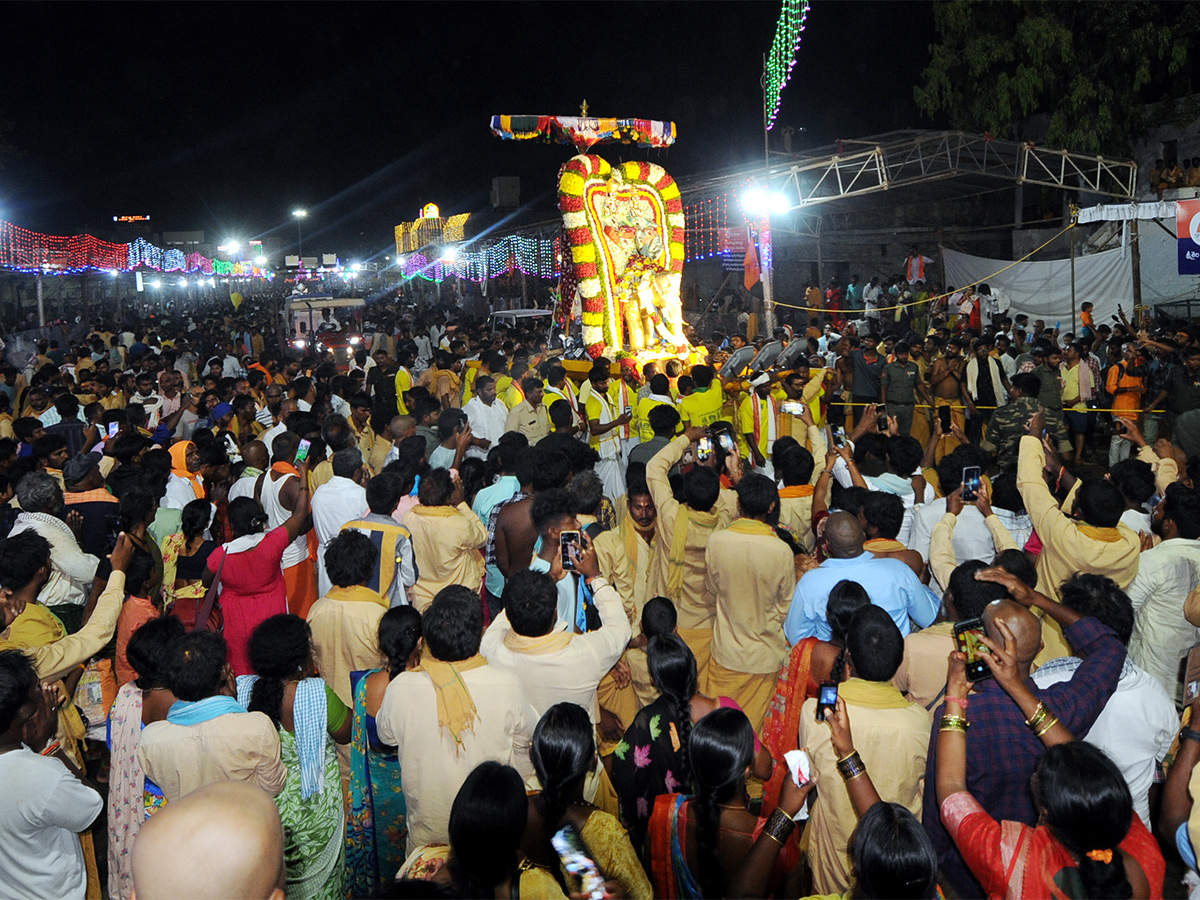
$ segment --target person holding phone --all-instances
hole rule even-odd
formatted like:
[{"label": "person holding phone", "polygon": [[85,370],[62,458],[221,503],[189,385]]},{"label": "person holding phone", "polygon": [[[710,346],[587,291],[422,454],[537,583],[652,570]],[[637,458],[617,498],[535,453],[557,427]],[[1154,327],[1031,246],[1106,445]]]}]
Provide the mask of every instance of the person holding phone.
[{"label": "person holding phone", "polygon": [[807,700],[801,710],[799,744],[807,749],[815,778],[822,786],[813,809],[813,820],[809,835],[808,863],[813,875],[813,892],[821,895],[848,891],[852,883],[850,851],[851,835],[858,823],[850,790],[856,772],[866,768],[880,797],[915,814],[921,807],[921,794],[932,715],[922,706],[908,702],[891,682],[903,659],[905,641],[885,610],[870,605],[860,608],[850,620],[845,643],[829,679],[838,689],[833,709],[824,716],[827,721],[841,709],[847,721],[854,721],[856,753],[848,760],[833,747],[833,729],[816,718],[820,698]]},{"label": "person holding phone", "polygon": [[[968,398],[966,383],[965,362],[961,354],[966,344],[961,338],[953,338],[945,343],[944,355],[933,362],[928,371],[929,387],[935,408],[939,410],[946,408],[950,409],[951,425],[965,430],[965,410]],[[950,436],[950,429],[943,427],[943,453],[949,453],[959,445],[958,440]]]}]

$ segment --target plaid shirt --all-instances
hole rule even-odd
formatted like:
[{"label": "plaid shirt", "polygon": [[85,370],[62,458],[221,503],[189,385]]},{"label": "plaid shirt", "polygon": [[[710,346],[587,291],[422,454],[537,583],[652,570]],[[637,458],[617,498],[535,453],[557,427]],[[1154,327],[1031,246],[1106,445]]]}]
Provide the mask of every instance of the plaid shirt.
[{"label": "plaid shirt", "polygon": [[[970,698],[967,773],[967,789],[994,819],[1034,825],[1038,817],[1027,785],[1045,747],[1025,724],[1025,717],[1018,706],[993,679],[980,682]],[[1127,651],[1112,631],[1095,619],[1087,616],[1064,630],[1064,636],[1075,654],[1085,659],[1072,679],[1041,691],[1030,678],[1026,684],[1073,735],[1082,736],[1090,729],[1117,686]],[[936,794],[936,774],[938,723],[946,710],[945,704],[936,711],[927,759],[922,821],[938,853],[941,871],[963,898],[984,896],[942,824]]]}]

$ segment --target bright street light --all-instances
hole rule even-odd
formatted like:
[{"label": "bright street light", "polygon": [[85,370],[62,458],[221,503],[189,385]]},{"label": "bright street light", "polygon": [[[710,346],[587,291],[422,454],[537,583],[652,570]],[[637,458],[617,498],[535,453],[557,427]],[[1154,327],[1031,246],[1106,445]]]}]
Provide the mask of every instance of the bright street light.
[{"label": "bright street light", "polygon": [[442,262],[449,263],[455,262],[458,256],[458,250],[452,247],[448,247],[444,249],[440,258]]},{"label": "bright street light", "polygon": [[779,215],[789,211],[790,205],[785,195],[776,191],[768,192],[758,187],[750,187],[742,196],[742,205],[745,212],[752,216]]},{"label": "bright street light", "polygon": [[237,253],[240,249],[240,242],[236,241],[228,241],[223,245],[225,250],[230,253]]},{"label": "bright street light", "polygon": [[266,265],[268,260],[266,256],[261,255],[256,257],[254,261],[257,266],[262,267]]},{"label": "bright street light", "polygon": [[303,209],[297,209],[292,211],[292,215],[297,218],[304,218],[308,215],[307,210]]},{"label": "bright street light", "polygon": [[297,269],[299,270],[303,265],[302,220],[306,218],[308,214],[307,210],[303,208],[299,208],[292,211],[292,216],[297,220],[298,242],[298,264]]}]

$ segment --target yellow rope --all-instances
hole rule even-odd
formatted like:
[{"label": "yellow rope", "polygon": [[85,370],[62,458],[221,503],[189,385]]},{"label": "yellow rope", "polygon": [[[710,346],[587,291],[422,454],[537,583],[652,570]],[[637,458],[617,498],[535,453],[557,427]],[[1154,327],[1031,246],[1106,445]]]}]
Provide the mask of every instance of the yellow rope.
[{"label": "yellow rope", "polygon": [[[1070,224],[1042,244],[1019,259],[990,275],[973,282],[961,286],[954,291],[955,294],[966,288],[975,286],[987,282],[1033,256],[1064,234],[1077,225],[1073,217]],[[884,307],[875,307],[873,312],[881,312],[892,311],[931,302],[954,295],[948,292],[920,300]],[[817,313],[835,312],[841,314],[852,312],[866,312],[858,309],[851,310],[847,309],[831,310],[825,307],[816,308],[786,303],[775,300],[772,305]]]}]

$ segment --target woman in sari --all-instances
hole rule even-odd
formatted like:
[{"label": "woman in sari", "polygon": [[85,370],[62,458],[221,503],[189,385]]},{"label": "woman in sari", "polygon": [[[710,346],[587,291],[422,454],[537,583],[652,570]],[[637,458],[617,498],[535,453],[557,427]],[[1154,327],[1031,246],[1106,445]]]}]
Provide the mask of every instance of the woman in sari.
[{"label": "woman in sari", "polygon": [[335,744],[348,742],[351,723],[348,709],[316,673],[311,650],[311,635],[308,625],[299,617],[283,614],[270,617],[253,630],[249,647],[250,659],[258,675],[238,677],[238,701],[249,711],[264,712],[279,729],[282,760],[288,771],[284,788],[276,798],[284,831],[284,853],[287,871],[287,896],[292,900],[339,900],[343,897],[344,855],[344,807]]},{"label": "woman in sari", "polygon": [[127,659],[138,677],[121,687],[108,719],[108,744],[112,755],[107,805],[108,843],[108,895],[115,900],[130,900],[132,889],[130,854],[142,822],[156,811],[164,802],[161,791],[145,776],[137,757],[141,731],[147,724],[164,720],[176,698],[165,684],[164,660],[167,647],[184,633],[184,626],[176,619],[168,617],[147,622],[131,635],[126,650]]},{"label": "woman in sari", "polygon": [[982,655],[999,685],[1013,698],[1048,749],[1039,760],[1029,786],[1040,817],[1036,826],[993,819],[967,789],[968,694],[972,686],[965,674],[966,655],[956,651],[950,654],[946,699],[948,704],[937,734],[936,794],[942,820],[970,869],[990,898],[1072,898],[1105,897],[1162,898],[1165,863],[1157,842],[1133,810],[1132,796],[1122,773],[1101,750],[1075,739],[1029,688],[1017,669],[1015,637],[1004,622],[996,623],[1005,644],[983,638],[991,653]]},{"label": "woman in sari", "polygon": [[287,596],[281,560],[288,546],[304,529],[310,506],[306,464],[302,464],[296,503],[289,517],[279,526],[264,534],[268,518],[259,503],[248,497],[239,497],[229,504],[229,523],[235,538],[210,552],[203,578],[205,590],[215,579],[220,578],[220,599],[230,664],[235,674],[244,675],[252,672],[246,646],[253,630],[270,616],[287,612]]},{"label": "woman in sari", "polygon": [[447,890],[447,896],[485,900],[507,900],[520,897],[536,900],[566,900],[566,896],[549,870],[536,865],[523,855],[520,846],[528,819],[528,803],[522,778],[514,768],[488,760],[476,767],[463,783],[452,805],[448,825],[449,844],[428,844],[414,851],[405,862],[396,879],[433,881]]},{"label": "woman in sari", "polygon": [[[206,592],[203,582],[203,576],[209,556],[218,544],[203,537],[212,519],[212,505],[205,499],[196,499],[187,504],[182,511],[180,531],[166,536],[161,543],[163,566],[163,591],[168,610],[182,621],[189,629],[195,627],[195,617]],[[220,611],[215,607],[209,618],[209,630],[217,631],[220,627]]]},{"label": "woman in sari", "polygon": [[[686,750],[693,725],[718,708],[740,709],[730,697],[713,698],[697,692],[697,660],[678,634],[654,636],[647,645],[647,657],[651,678],[661,694],[655,702],[640,710],[612,755],[611,779],[619,800],[622,819],[636,847],[640,845],[656,798],[660,795],[688,791],[692,785],[692,775]],[[753,775],[763,779],[771,777],[771,757],[755,737]]]},{"label": "woman in sari", "polygon": [[789,839],[814,782],[798,786],[789,778],[785,780],[778,806],[769,817],[759,818],[749,811],[746,784],[754,757],[754,734],[746,715],[738,709],[724,708],[715,710],[694,725],[687,744],[696,794],[665,794],[657,797],[646,835],[646,852],[655,897],[670,898],[795,896],[796,885],[784,885],[789,873],[797,872],[799,855],[795,842]]},{"label": "woman in sari", "polygon": [[587,713],[577,704],[564,702],[551,707],[542,717],[534,731],[530,754],[542,790],[530,797],[528,821],[522,841],[522,850],[533,863],[554,872],[563,890],[569,895],[581,890],[577,878],[561,867],[559,858],[551,843],[551,836],[566,824],[572,825],[581,836],[590,856],[609,880],[620,885],[622,895],[630,900],[653,900],[653,891],[626,831],[615,817],[583,801],[584,779],[593,769],[596,757],[595,730]]},{"label": "woman in sari", "polygon": [[345,841],[347,894],[352,897],[374,897],[381,886],[392,882],[403,861],[407,836],[405,799],[402,791],[401,770],[396,749],[380,743],[374,722],[387,687],[395,676],[419,663],[421,616],[412,606],[390,608],[380,620],[378,630],[380,652],[388,661],[388,668],[352,672],[350,678],[354,698],[349,785],[349,808]]},{"label": "woman in sari", "polygon": [[769,812],[776,803],[787,769],[783,763],[784,753],[797,749],[801,709],[806,699],[816,697],[821,683],[829,680],[835,660],[844,646],[846,633],[855,611],[871,602],[867,593],[858,582],[842,580],[834,586],[829,595],[826,614],[832,633],[830,641],[822,641],[813,636],[803,639],[792,648],[789,658],[780,672],[774,695],[762,726],[762,740],[776,764],[776,769],[764,788],[763,809]]}]

